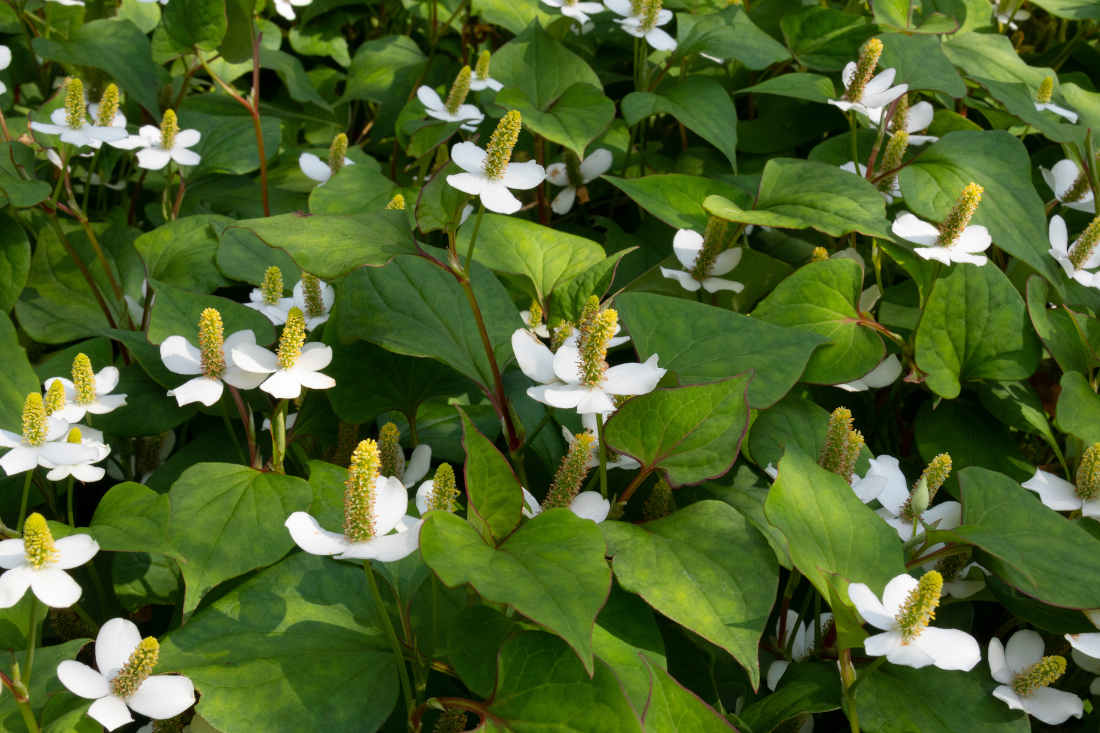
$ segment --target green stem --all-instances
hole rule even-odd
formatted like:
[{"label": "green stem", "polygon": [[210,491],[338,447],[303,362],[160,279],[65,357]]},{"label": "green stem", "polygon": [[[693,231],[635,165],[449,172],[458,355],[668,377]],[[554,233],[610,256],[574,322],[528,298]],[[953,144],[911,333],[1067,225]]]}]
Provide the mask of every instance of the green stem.
[{"label": "green stem", "polygon": [[852,160],[856,167],[855,173],[858,175],[859,154],[858,145],[858,127],[855,112],[849,112],[847,116],[850,128],[850,144]]},{"label": "green stem", "polygon": [[851,691],[856,682],[855,670],[851,660],[851,649],[840,650],[838,661],[843,690],[843,697],[845,704],[845,712],[849,721],[851,733],[860,733],[860,726],[854,700],[851,695]]},{"label": "green stem", "polygon": [[485,209],[484,203],[480,203],[474,227],[468,247],[464,267],[467,274],[471,271],[473,255]]},{"label": "green stem", "polygon": [[21,533],[26,515],[30,486],[36,469],[32,468],[26,472],[22,494],[20,508],[16,530]]},{"label": "green stem", "polygon": [[29,686],[35,654],[35,648],[37,644],[37,639],[38,625],[36,621],[37,611],[37,599],[31,592],[30,597],[29,613],[28,646],[24,664],[21,675],[23,684]]},{"label": "green stem", "polygon": [[66,487],[67,501],[66,499],[68,524],[75,529],[74,513],[73,508],[74,478],[70,475],[67,481]]},{"label": "green stem", "polygon": [[38,733],[40,729],[35,718],[33,713],[27,700],[17,701],[17,703],[25,724],[30,733]]},{"label": "green stem", "polygon": [[89,165],[81,207],[84,212],[87,212],[92,184],[92,178],[95,174],[102,150],[102,146],[97,149]]},{"label": "green stem", "polygon": [[607,480],[607,453],[604,424],[604,419],[602,414],[597,413],[596,418],[597,430],[597,434],[599,445],[599,472],[601,496],[606,499],[608,495]]},{"label": "green stem", "polygon": [[286,448],[286,435],[285,422],[287,406],[287,400],[279,400],[272,417],[271,422],[272,444],[273,449],[272,464],[273,470],[279,473],[284,473],[284,463]]},{"label": "green stem", "polygon": [[249,460],[232,425],[229,404],[224,400],[222,401],[223,413],[223,418],[227,432],[235,446],[242,463],[249,461]]},{"label": "green stem", "polygon": [[408,674],[405,657],[380,591],[370,560],[364,560],[364,570],[386,634],[389,639],[395,658],[395,662],[398,666],[399,677],[406,705],[406,721],[412,714],[416,707]]}]

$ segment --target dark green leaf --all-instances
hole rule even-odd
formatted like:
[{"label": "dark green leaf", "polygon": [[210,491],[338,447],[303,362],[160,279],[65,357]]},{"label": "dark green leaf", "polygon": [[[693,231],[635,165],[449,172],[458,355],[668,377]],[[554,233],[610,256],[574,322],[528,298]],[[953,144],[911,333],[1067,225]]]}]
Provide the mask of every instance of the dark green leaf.
[{"label": "dark green leaf", "polygon": [[195,46],[207,51],[217,48],[224,38],[228,26],[225,0],[182,0],[171,5],[162,5],[162,26],[170,37],[183,49],[190,49]]},{"label": "dark green leaf", "polygon": [[703,207],[703,200],[712,195],[740,202],[747,206],[752,202],[751,194],[722,181],[680,174],[659,174],[632,179],[604,175],[604,179],[625,193],[645,210],[672,227],[704,231],[708,216]]},{"label": "dark green leaf", "polygon": [[258,343],[264,345],[274,343],[275,333],[270,320],[258,311],[244,306],[234,301],[219,296],[199,294],[177,288],[168,284],[150,281],[150,290],[156,294],[152,309],[148,332],[148,338],[151,343],[159,344],[172,335],[181,335],[193,343],[197,343],[197,331],[200,314],[205,308],[212,307],[217,309],[221,315],[226,336],[241,330],[252,330]]},{"label": "dark green leaf", "polygon": [[142,257],[149,277],[182,288],[206,293],[229,284],[214,262],[218,247],[218,240],[212,228],[212,224],[229,222],[229,218],[213,215],[197,215],[172,221],[140,236],[135,240],[134,245]]},{"label": "dark green leaf", "polygon": [[464,474],[467,497],[467,519],[478,531],[484,541],[490,545],[500,544],[519,524],[524,503],[520,483],[507,460],[496,448],[473,424],[460,408],[463,431],[463,442],[466,453]]},{"label": "dark green leaf", "polygon": [[718,81],[709,77],[690,77],[677,83],[660,87],[658,93],[644,92],[635,92],[626,96],[621,102],[624,118],[629,125],[634,126],[639,121],[655,114],[666,114],[670,115],[717,148],[729,161],[731,166],[736,167],[736,110],[728,93]]},{"label": "dark green leaf", "polygon": [[599,87],[586,82],[572,85],[555,98],[543,106],[537,106],[518,88],[506,87],[497,94],[496,103],[510,109],[516,109],[521,113],[524,125],[534,133],[571,150],[582,157],[588,144],[604,132],[615,116],[615,103],[603,94]]},{"label": "dark green leaf", "polygon": [[1068,372],[1061,378],[1061,389],[1056,408],[1056,425],[1063,431],[1079,437],[1087,446],[1100,441],[1100,398],[1082,374],[1075,372]]}]

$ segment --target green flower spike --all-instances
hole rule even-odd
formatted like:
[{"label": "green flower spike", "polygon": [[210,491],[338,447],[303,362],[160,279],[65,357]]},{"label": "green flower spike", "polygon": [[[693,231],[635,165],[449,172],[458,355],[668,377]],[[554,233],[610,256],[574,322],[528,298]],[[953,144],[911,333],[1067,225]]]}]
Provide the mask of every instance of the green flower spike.
[{"label": "green flower spike", "polygon": [[352,542],[360,542],[372,539],[375,533],[374,517],[375,493],[375,483],[379,475],[381,460],[377,443],[370,438],[360,442],[353,452],[345,485],[345,499],[344,532],[346,538]]},{"label": "green flower spike", "polygon": [[510,110],[500,121],[492,134],[486,150],[487,154],[484,166],[486,177],[492,180],[499,180],[504,174],[511,159],[512,152],[517,142],[522,126],[522,118],[520,112],[516,110]]},{"label": "green flower spike", "polygon": [[852,102],[858,102],[862,97],[866,85],[873,76],[884,48],[883,42],[876,38],[870,38],[860,50],[856,70],[851,82],[844,94],[845,99]]},{"label": "green flower spike", "polygon": [[905,641],[909,642],[916,638],[929,624],[935,617],[935,610],[939,604],[942,593],[943,578],[939,572],[932,570],[925,573],[919,580],[918,584],[910,593],[895,618]]},{"label": "green flower spike", "polygon": [[581,489],[588,472],[588,462],[592,455],[596,442],[596,437],[591,433],[586,431],[576,435],[566,454],[563,458],[555,475],[542,506],[543,510],[554,508],[568,508]]}]

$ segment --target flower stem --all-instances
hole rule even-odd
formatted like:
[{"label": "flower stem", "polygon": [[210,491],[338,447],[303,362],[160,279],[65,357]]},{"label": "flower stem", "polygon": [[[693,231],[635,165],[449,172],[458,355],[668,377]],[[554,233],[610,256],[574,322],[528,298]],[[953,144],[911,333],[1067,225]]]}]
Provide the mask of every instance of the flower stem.
[{"label": "flower stem", "polygon": [[242,463],[249,460],[244,451],[236,434],[231,422],[231,415],[228,403],[222,401],[223,411],[223,418],[227,432],[232,440],[237,450],[239,456]]},{"label": "flower stem", "polygon": [[852,159],[856,169],[855,172],[858,176],[859,155],[858,142],[858,126],[856,120],[856,116],[855,112],[849,112],[847,116],[850,128],[850,143]]},{"label": "flower stem", "polygon": [[40,729],[35,718],[33,713],[27,700],[16,700],[25,724],[30,733],[39,733]]},{"label": "flower stem", "polygon": [[37,597],[30,593],[28,640],[28,645],[23,668],[21,674],[21,680],[24,685],[29,685],[35,654],[35,648],[37,644],[37,636],[38,626],[36,621],[37,611]]},{"label": "flower stem", "polygon": [[856,681],[856,674],[852,662],[850,649],[843,649],[839,654],[838,664],[843,688],[844,709],[849,721],[851,733],[860,733],[860,726],[854,700],[851,695],[851,690]]},{"label": "flower stem", "polygon": [[75,528],[73,505],[74,483],[74,477],[70,475],[67,480],[66,488],[67,500],[67,513],[68,523],[71,527]]},{"label": "flower stem", "polygon": [[271,422],[272,444],[273,453],[272,458],[272,466],[274,471],[278,473],[284,473],[284,463],[286,448],[286,432],[285,425],[287,405],[287,400],[279,400],[272,417]]},{"label": "flower stem", "polygon": [[602,414],[597,413],[596,418],[597,430],[597,434],[599,445],[599,472],[601,496],[606,499],[608,495],[607,482],[607,450],[605,438],[604,419]]},{"label": "flower stem", "polygon": [[405,661],[405,657],[380,591],[370,560],[366,559],[364,563],[364,569],[385,632],[389,639],[395,658],[395,662],[398,666],[399,676],[406,706],[406,720],[412,715],[416,707]]},{"label": "flower stem", "polygon": [[36,469],[32,468],[26,472],[26,476],[24,483],[16,531],[21,533],[26,513],[29,496],[29,492],[34,473]]},{"label": "flower stem", "polygon": [[251,414],[247,408],[238,390],[234,387],[230,385],[226,385],[234,400],[243,423],[248,444],[250,464],[252,468],[259,468],[255,437]]},{"label": "flower stem", "polygon": [[464,267],[467,274],[471,271],[471,269],[475,247],[485,209],[484,203],[480,203],[472,234],[467,250],[466,259]]}]

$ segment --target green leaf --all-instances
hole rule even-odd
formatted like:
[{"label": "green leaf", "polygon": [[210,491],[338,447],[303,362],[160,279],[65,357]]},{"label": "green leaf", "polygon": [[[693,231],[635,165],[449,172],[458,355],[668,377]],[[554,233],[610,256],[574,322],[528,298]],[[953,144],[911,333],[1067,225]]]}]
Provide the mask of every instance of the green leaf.
[{"label": "green leaf", "polygon": [[956,264],[947,275],[936,281],[916,334],[916,364],[926,375],[926,383],[935,393],[950,399],[957,398],[964,380],[987,379],[1006,381],[1025,379],[1035,371],[1040,357],[1040,345],[1029,325],[1023,300],[1008,278],[997,267]]},{"label": "green leaf", "polygon": [[216,308],[221,315],[226,336],[241,330],[252,330],[259,345],[272,344],[275,340],[275,331],[269,319],[254,309],[248,308],[234,301],[219,296],[199,294],[180,289],[151,279],[149,283],[151,294],[156,293],[148,330],[148,338],[151,343],[159,344],[172,335],[181,335],[193,343],[197,343],[197,331],[200,314],[207,307]]},{"label": "green leaf", "polygon": [[1082,20],[1087,19],[1100,20],[1100,7],[1091,0],[1033,0],[1034,4],[1042,8],[1052,15],[1073,20]]},{"label": "green leaf", "polygon": [[[35,668],[40,673],[32,675],[28,688],[31,709],[35,712],[36,717],[41,715],[44,707],[54,698],[60,697],[71,701],[75,696],[67,690],[53,672],[61,661],[75,658],[80,651],[91,640],[84,638],[78,638],[61,644],[39,648],[35,653]],[[0,698],[0,729],[6,733],[21,733],[28,729],[23,716],[19,711],[13,695],[9,694]],[[12,651],[12,661],[23,658],[23,651]],[[54,733],[61,733],[76,729],[64,727]],[[79,705],[86,706],[88,701],[80,701]],[[51,673],[42,673],[46,669]]]},{"label": "green leaf", "polygon": [[1051,605],[1072,608],[1100,608],[1100,572],[1095,563],[1081,562],[1081,558],[1100,557],[1100,541],[1078,524],[1043,506],[1036,495],[1008,476],[976,466],[959,471],[963,508],[963,525],[950,532],[953,536],[982,550],[978,560],[989,571],[1026,594]]},{"label": "green leaf", "polygon": [[939,37],[932,35],[912,35],[900,33],[891,33],[877,36],[883,42],[884,48],[880,63],[881,68],[897,68],[897,78],[905,81],[911,90],[939,91],[955,98],[966,96],[966,87],[962,78],[943,52]]},{"label": "green leaf", "polygon": [[1005,131],[958,131],[949,133],[927,148],[901,171],[900,183],[907,205],[917,217],[936,222],[941,221],[955,204],[964,187],[972,181],[984,186],[984,195],[972,222],[988,227],[995,246],[1024,261],[1058,287],[1062,287],[1064,275],[1047,252],[1049,243],[1043,205],[1031,182],[1031,162],[1023,143]]},{"label": "green leaf", "polygon": [[38,37],[31,41],[35,53],[44,59],[60,63],[99,69],[116,82],[125,93],[143,107],[155,119],[160,120],[158,97],[161,81],[165,74],[153,61],[149,38],[129,20],[101,19],[81,24],[67,39]]},{"label": "green leaf", "polygon": [[[660,366],[675,372],[683,385],[720,379],[754,369],[748,390],[749,405],[755,409],[765,409],[781,399],[798,381],[812,353],[826,339],[798,330],[785,328],[719,308],[683,299],[644,293],[625,293],[616,298],[615,305],[641,360],[658,353]],[[667,328],[670,323],[678,324],[678,328]]]},{"label": "green leaf", "polygon": [[125,482],[114,485],[101,499],[89,526],[90,531],[102,550],[120,552],[147,552],[173,555],[181,560],[185,558],[174,552],[170,539],[172,529],[171,518],[171,502],[168,495],[158,493],[139,483]]},{"label": "green leaf", "polygon": [[252,43],[255,32],[254,15],[256,0],[225,0],[227,27],[223,40],[219,50],[227,62],[234,63],[240,63],[252,57]]},{"label": "green leaf", "polygon": [[[368,158],[365,162],[357,160],[355,165],[346,165],[321,186],[315,186],[310,194],[309,209],[314,214],[360,214],[364,212],[382,212],[392,197],[396,188],[394,183],[382,173],[380,165],[373,159]],[[325,153],[318,151],[319,158],[325,159]]]},{"label": "green leaf", "polygon": [[858,634],[861,622],[847,596],[846,588],[849,582],[866,583],[876,594],[880,594],[889,580],[905,572],[902,544],[894,531],[856,497],[855,493],[843,478],[819,466],[799,450],[789,448],[778,465],[778,476],[769,493],[765,506],[766,517],[787,537],[791,560],[828,602],[838,622],[838,647],[842,648],[858,644],[850,635]]},{"label": "green leaf", "polygon": [[163,27],[169,36],[183,49],[190,49],[195,46],[207,51],[217,48],[221,43],[226,33],[228,26],[225,0],[182,0],[170,7],[166,4],[162,6],[162,19]]},{"label": "green leaf", "polygon": [[284,250],[269,246],[251,231],[237,226],[215,226],[214,230],[218,240],[216,263],[219,270],[226,278],[261,286],[267,267],[272,266],[280,267],[285,284],[293,285],[301,276],[301,269]]},{"label": "green leaf", "polygon": [[497,674],[498,683],[483,728],[486,733],[538,733],[545,730],[560,733],[582,733],[598,730],[602,733],[641,733],[641,726],[615,675],[601,659],[585,668],[576,662],[567,646],[547,634],[528,632],[513,637],[504,644],[500,651]]},{"label": "green leaf", "polygon": [[659,93],[635,92],[627,95],[621,102],[624,119],[631,127],[641,120],[655,114],[666,114],[670,115],[717,148],[729,161],[731,166],[736,167],[736,127],[737,113],[729,94],[715,78],[698,76],[685,79],[673,85],[669,84],[659,88]]},{"label": "green leaf", "polygon": [[[451,274],[421,257],[400,255],[383,268],[362,268],[351,273],[342,284],[337,301],[342,338],[366,339],[398,353],[435,358],[488,389],[493,385],[493,375],[470,306],[462,289]],[[512,360],[511,333],[522,325],[518,312],[507,293],[490,271],[475,262],[472,266],[472,282],[499,368],[503,371]]]},{"label": "green leaf", "polygon": [[864,324],[858,309],[858,301],[862,291],[862,270],[856,262],[841,257],[804,265],[782,281],[756,308],[752,315],[766,322],[807,331],[827,338],[829,342],[812,353],[802,379],[810,383],[833,384],[851,381],[867,374],[882,360],[885,352],[881,337]]},{"label": "green leaf", "polygon": [[1083,337],[1088,322],[1086,317],[1076,313],[1064,305],[1054,310],[1048,308],[1051,286],[1038,276],[1031,276],[1027,282],[1027,306],[1032,326],[1044,345],[1064,372],[1087,372],[1093,362],[1097,360],[1089,345]]},{"label": "green leaf", "polygon": [[148,277],[186,289],[207,293],[230,284],[214,264],[219,243],[211,225],[232,221],[226,217],[214,215],[196,215],[169,222],[138,237],[134,243],[145,264]]},{"label": "green leaf", "polygon": [[787,449],[796,447],[806,455],[815,457],[820,455],[830,413],[815,403],[795,394],[789,394],[781,401],[759,414],[752,424],[748,440],[748,450],[756,463],[762,467],[769,463],[777,464]]},{"label": "green leaf", "polygon": [[684,13],[676,14],[678,43],[672,57],[703,53],[722,59],[736,59],[751,70],[762,70],[776,63],[790,59],[790,55],[786,48],[752,22],[749,16],[742,7],[734,5],[723,8],[715,14],[699,15]]},{"label": "green leaf", "polygon": [[[991,96],[1002,104],[1007,112],[1034,128],[1051,141],[1067,143],[1082,143],[1086,130],[1081,127],[1063,122],[1063,118],[1049,111],[1040,111],[1035,108],[1035,99],[1037,88],[1032,88],[1023,83],[999,81],[978,77],[976,81],[988,90]],[[1053,97],[1055,104],[1067,105],[1056,92]]]},{"label": "green leaf", "polygon": [[630,247],[618,251],[604,258],[555,287],[546,318],[548,324],[559,318],[575,322],[580,317],[584,304],[591,295],[597,295],[602,301],[614,279],[620,262],[624,256],[637,250],[637,247]]},{"label": "green leaf", "polygon": [[51,189],[49,182],[26,178],[34,173],[35,157],[32,147],[16,142],[0,142],[0,190],[8,203],[17,208],[32,207],[49,197]]},{"label": "green leaf", "polygon": [[18,334],[10,318],[5,314],[0,314],[0,353],[4,353],[4,368],[0,372],[0,425],[17,434],[21,432],[23,404],[28,394],[32,392],[40,392],[41,383],[28,361],[25,349],[21,346]]},{"label": "green leaf", "polygon": [[838,95],[831,79],[825,76],[804,72],[790,72],[768,79],[758,84],[738,89],[737,94],[751,93],[775,95],[825,104],[830,99],[837,99]]},{"label": "green leaf", "polygon": [[504,28],[511,33],[517,35],[523,33],[535,20],[544,25],[548,25],[561,17],[556,11],[551,13],[549,7],[542,4],[517,3],[510,0],[473,0],[472,7],[472,13],[477,15],[486,23]]},{"label": "green leaf", "polygon": [[826,7],[813,7],[785,14],[781,17],[780,26],[788,47],[799,63],[813,70],[838,71],[849,61],[856,57],[863,42],[873,34],[873,28],[865,16]]},{"label": "green leaf", "polygon": [[243,220],[223,229],[223,234],[235,227],[246,229],[256,235],[270,247],[282,249],[305,271],[324,279],[335,279],[361,266],[378,267],[384,265],[397,255],[416,251],[404,212],[381,211],[352,215],[310,215],[291,213],[260,219]]},{"label": "green leaf", "polygon": [[[0,311],[10,312],[27,283],[31,261],[31,246],[26,233],[8,214],[0,214]],[[0,152],[0,158],[4,153]]]},{"label": "green leaf", "polygon": [[652,670],[653,680],[653,687],[644,718],[645,729],[654,733],[669,731],[697,731],[701,733],[729,733],[735,729],[725,718],[663,669],[654,665],[646,658],[643,662]]},{"label": "green leaf", "polygon": [[244,466],[221,463],[198,463],[187,469],[174,483],[169,493],[171,504],[172,546],[186,560],[180,565],[187,586],[183,612],[188,615],[195,609],[203,595],[219,583],[254,569],[273,564],[295,545],[283,525],[290,513],[309,507],[313,493],[308,483],[300,478],[273,473],[264,473]]},{"label": "green leaf", "polygon": [[908,733],[915,730],[924,733],[948,733],[964,730],[974,733],[1025,733],[1031,730],[1026,713],[1011,710],[991,693],[996,684],[986,673],[941,670],[933,666],[918,670],[903,666],[885,665],[871,673],[856,689],[855,702],[861,728],[869,733]]},{"label": "green leaf", "polygon": [[653,612],[639,596],[627,592],[617,585],[613,585],[611,592],[597,619],[593,635],[595,655],[614,669],[636,710],[645,711],[650,699],[653,685],[653,669],[666,670],[667,666],[664,642]]},{"label": "green leaf", "polygon": [[409,97],[414,84],[419,82],[428,59],[410,37],[402,35],[391,35],[366,41],[357,50],[348,69],[347,82],[340,104],[355,99],[379,103],[384,111],[376,120],[375,130],[380,134],[389,134],[399,111]]},{"label": "green leaf", "polygon": [[488,545],[496,545],[506,538],[519,524],[522,518],[523,500],[521,485],[507,460],[496,448],[474,425],[464,411],[459,409],[463,432],[463,443],[466,454],[464,473],[468,509],[467,518]]},{"label": "green leaf", "polygon": [[[957,496],[958,471],[967,466],[984,466],[1010,475],[1022,481],[1034,473],[1032,465],[1020,455],[1017,436],[964,393],[960,398],[938,403],[933,410],[930,402],[924,403],[918,411],[914,425],[916,444],[921,458],[927,462],[940,453],[947,452],[951,454],[954,471],[945,484],[945,490]],[[975,440],[974,435],[981,435],[981,440]]]},{"label": "green leaf", "polygon": [[[537,298],[544,303],[558,286],[605,259],[603,248],[592,240],[566,233],[519,218],[494,214],[485,214],[479,231],[474,258],[494,271],[526,276],[532,284]],[[472,229],[470,222],[459,231],[457,248],[461,253],[467,250]]]},{"label": "green leaf", "polygon": [[[235,101],[224,96],[205,95],[191,98],[180,111],[179,122],[181,129],[193,128],[200,132],[202,138],[192,150],[201,156],[201,161],[188,175],[194,179],[213,174],[229,174],[242,175],[258,170],[260,166],[254,123],[250,115]],[[273,115],[262,115],[261,125],[266,157],[270,160],[277,154],[281,140],[281,121]],[[196,195],[194,188],[189,185],[188,198]],[[258,191],[252,193],[256,201],[261,199]]]},{"label": "green leaf", "polygon": [[260,62],[262,67],[275,71],[283,82],[292,100],[304,104],[312,104],[329,111],[331,106],[312,84],[301,61],[295,55],[264,47],[260,49]]},{"label": "green leaf", "polygon": [[969,76],[1008,82],[1022,82],[1036,90],[1046,76],[1057,78],[1057,74],[1051,68],[1040,68],[1028,66],[1017,53],[1009,37],[996,33],[958,33],[947,39],[942,46],[942,50],[953,64],[960,68]]},{"label": "green leaf", "polygon": [[611,520],[601,524],[613,562],[614,575],[625,590],[639,594],[652,608],[729,652],[747,672],[754,688],[759,685],[758,645],[774,600],[778,579],[778,564],[766,540],[740,513],[721,501],[699,501],[661,519],[636,525]]},{"label": "green leaf", "polygon": [[743,202],[747,206],[751,201],[751,194],[724,182],[702,177],[679,174],[659,174],[632,179],[628,179],[605,175],[604,179],[625,193],[646,211],[674,228],[693,229],[703,233],[709,215],[703,206],[704,199],[714,195]]},{"label": "green leaf", "polygon": [[706,210],[720,218],[743,223],[794,229],[812,228],[834,237],[855,231],[872,236],[888,237],[889,224],[885,218],[885,205],[881,193],[867,180],[829,164],[806,160],[771,158],[766,164],[761,178],[756,202],[753,210],[745,210],[736,203],[717,196],[709,196],[703,205]]},{"label": "green leaf", "polygon": [[[438,511],[429,513],[421,528],[420,545],[422,556],[443,583],[451,587],[468,582],[488,602],[505,604],[564,639],[579,657],[590,674],[594,668],[592,637],[594,620],[610,589],[611,573],[604,559],[605,547],[599,528],[591,520],[581,519],[567,509],[553,509],[541,513],[523,525],[495,549],[485,544],[474,528],[458,516]],[[516,680],[514,676],[500,675],[499,680]]]},{"label": "green leaf", "polygon": [[495,104],[520,111],[524,125],[534,133],[571,150],[582,157],[587,146],[607,129],[615,115],[615,103],[604,95],[600,87],[587,83],[578,83],[569,87],[557,97],[542,106],[537,106],[521,91],[514,87],[506,87],[497,93]]},{"label": "green leaf", "polygon": [[[585,84],[600,90],[603,86],[599,78],[586,62],[548,34],[536,21],[523,32],[492,54],[492,74],[506,89],[513,88],[524,95],[533,107],[539,110],[546,111],[574,85]],[[539,73],[532,73],[536,68]]]},{"label": "green leaf", "polygon": [[[190,677],[202,694],[196,712],[218,730],[233,730],[244,721],[258,729],[278,733],[313,729],[322,717],[326,731],[348,733],[379,729],[393,710],[398,694],[397,670],[360,565],[297,552],[281,562],[254,575],[199,612],[162,640],[158,672],[179,672]],[[248,549],[243,545],[233,545],[236,550]]]},{"label": "green leaf", "polygon": [[1058,428],[1079,438],[1087,445],[1100,442],[1100,398],[1083,375],[1076,372],[1067,372],[1061,379],[1061,389],[1056,408],[1056,424]]},{"label": "green leaf", "polygon": [[676,487],[718,477],[726,473],[736,459],[748,422],[749,408],[745,391],[750,377],[742,375],[706,384],[659,390],[630,399],[611,417],[606,426],[606,439],[609,446],[638,460],[645,475],[659,467],[670,485]]},{"label": "green leaf", "polygon": [[824,662],[797,662],[791,664],[784,673],[776,690],[745,708],[738,716],[754,731],[772,731],[786,721],[807,713],[820,713],[838,709],[841,705],[841,692],[839,676],[835,665]]}]

